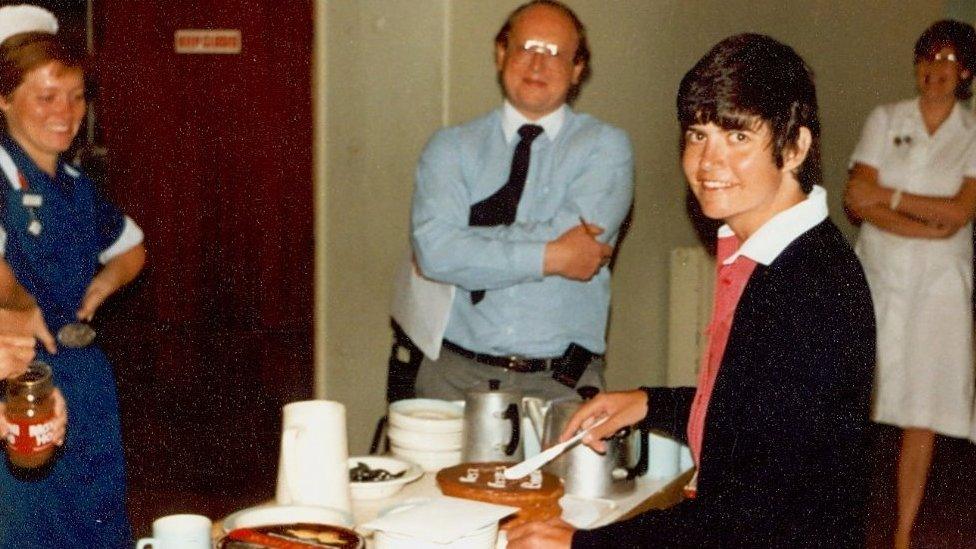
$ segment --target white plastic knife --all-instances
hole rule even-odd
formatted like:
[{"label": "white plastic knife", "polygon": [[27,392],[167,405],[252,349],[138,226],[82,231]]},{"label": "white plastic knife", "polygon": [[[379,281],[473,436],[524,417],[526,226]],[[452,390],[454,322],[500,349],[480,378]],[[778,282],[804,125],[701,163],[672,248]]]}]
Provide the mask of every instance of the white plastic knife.
[{"label": "white plastic knife", "polygon": [[610,416],[604,416],[566,441],[555,445],[515,465],[506,468],[503,473],[505,478],[511,480],[521,478],[540,468],[557,457],[570,447],[577,443],[591,430],[608,420]]}]

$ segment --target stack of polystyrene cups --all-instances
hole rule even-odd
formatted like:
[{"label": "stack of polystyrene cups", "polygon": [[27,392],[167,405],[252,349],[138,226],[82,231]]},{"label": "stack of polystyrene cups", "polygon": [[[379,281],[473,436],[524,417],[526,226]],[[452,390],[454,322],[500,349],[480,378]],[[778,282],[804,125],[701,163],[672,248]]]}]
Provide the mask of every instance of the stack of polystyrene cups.
[{"label": "stack of polystyrene cups", "polygon": [[391,444],[391,451],[394,456],[416,463],[426,471],[431,472],[460,463],[461,457],[464,404],[448,401],[429,399],[408,399],[391,403],[388,411],[389,425],[387,434]]}]

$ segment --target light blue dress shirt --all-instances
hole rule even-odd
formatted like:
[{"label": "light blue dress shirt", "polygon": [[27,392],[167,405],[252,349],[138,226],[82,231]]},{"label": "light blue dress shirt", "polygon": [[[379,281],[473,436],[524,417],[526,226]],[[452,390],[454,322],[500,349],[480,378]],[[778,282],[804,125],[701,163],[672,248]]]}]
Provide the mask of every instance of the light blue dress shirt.
[{"label": "light blue dress shirt", "polygon": [[[557,276],[543,276],[544,245],[579,223],[581,218],[606,230],[598,239],[613,244],[633,199],[633,165],[631,144],[625,132],[565,106],[536,122],[546,131],[532,143],[530,167],[514,225],[491,227],[468,227],[470,206],[495,193],[507,181],[519,126],[529,122],[507,103],[503,107],[471,122],[437,131],[427,145],[418,164],[412,210],[412,243],[421,272],[429,278],[458,286],[444,338],[473,351],[502,356],[514,354],[532,358],[559,356],[574,342],[596,353],[603,353],[610,297],[610,272],[604,267],[588,282],[573,281]],[[488,289],[484,300],[473,306],[470,290]]]}]

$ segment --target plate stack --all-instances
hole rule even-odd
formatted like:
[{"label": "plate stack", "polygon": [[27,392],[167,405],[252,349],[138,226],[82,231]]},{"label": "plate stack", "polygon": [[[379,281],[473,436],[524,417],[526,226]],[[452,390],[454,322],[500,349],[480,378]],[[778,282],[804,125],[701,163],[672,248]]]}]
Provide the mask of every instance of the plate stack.
[{"label": "plate stack", "polygon": [[417,464],[426,471],[431,472],[460,463],[461,459],[463,421],[463,407],[455,402],[429,399],[408,399],[391,403],[388,412],[389,422],[388,435],[393,455]]}]

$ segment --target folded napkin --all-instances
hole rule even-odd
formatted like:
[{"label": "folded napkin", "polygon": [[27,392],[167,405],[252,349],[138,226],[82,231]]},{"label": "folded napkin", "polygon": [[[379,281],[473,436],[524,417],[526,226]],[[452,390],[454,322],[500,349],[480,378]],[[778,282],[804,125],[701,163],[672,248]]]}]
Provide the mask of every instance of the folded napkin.
[{"label": "folded napkin", "polygon": [[360,526],[360,528],[394,533],[436,543],[450,543],[518,511],[516,507],[498,505],[445,496],[439,496],[416,504],[393,510]]}]

